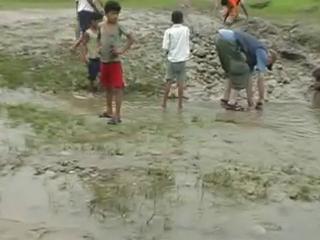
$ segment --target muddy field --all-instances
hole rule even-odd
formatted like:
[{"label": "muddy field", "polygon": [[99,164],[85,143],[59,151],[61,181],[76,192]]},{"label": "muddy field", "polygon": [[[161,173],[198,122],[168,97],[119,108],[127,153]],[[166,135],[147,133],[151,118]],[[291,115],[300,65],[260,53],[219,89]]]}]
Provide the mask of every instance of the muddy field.
[{"label": "muddy field", "polygon": [[[307,237],[311,240],[317,240],[320,233],[320,178],[319,151],[320,130],[319,125],[320,113],[309,108],[310,93],[307,88],[311,82],[310,71],[317,63],[317,38],[298,24],[287,23],[276,25],[254,19],[249,22],[249,30],[265,39],[266,43],[277,49],[281,57],[275,72],[267,76],[269,102],[264,112],[232,113],[223,111],[215,100],[220,96],[224,77],[217,63],[215,50],[211,45],[212,33],[221,26],[219,19],[189,11],[187,22],[192,29],[193,57],[189,64],[189,78],[186,107],[183,113],[177,115],[175,102],[171,103],[167,113],[161,110],[158,97],[164,69],[160,46],[163,30],[169,25],[167,12],[125,11],[122,17],[123,24],[135,32],[137,43],[124,60],[129,87],[124,108],[124,125],[113,127],[97,117],[102,105],[101,98],[83,100],[72,97],[72,92],[80,93],[85,83],[85,69],[76,56],[71,56],[68,49],[74,38],[74,12],[70,10],[49,11],[41,10],[16,11],[2,11],[0,22],[1,34],[0,67],[0,236],[1,240],[23,239],[28,240],[84,239],[95,240],[109,239],[146,240],[182,239],[253,240],[257,239],[298,240]],[[241,22],[235,26],[240,29],[245,27]]]}]

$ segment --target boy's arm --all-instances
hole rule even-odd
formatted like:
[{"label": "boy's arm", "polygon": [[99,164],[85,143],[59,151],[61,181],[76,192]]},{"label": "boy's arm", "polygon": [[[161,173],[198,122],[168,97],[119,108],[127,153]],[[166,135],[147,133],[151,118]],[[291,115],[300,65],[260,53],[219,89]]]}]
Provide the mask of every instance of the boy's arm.
[{"label": "boy's arm", "polygon": [[113,54],[118,55],[123,54],[128,50],[129,50],[132,45],[133,45],[134,41],[135,41],[133,36],[132,33],[128,32],[121,26],[120,25],[120,30],[121,34],[125,35],[127,39],[126,45],[123,48],[119,49],[113,49],[112,52]]},{"label": "boy's arm", "polygon": [[89,36],[86,32],[85,34],[84,32],[83,37],[81,52],[82,60],[85,62],[87,62],[87,52],[88,52],[87,48],[87,44],[89,39]]},{"label": "boy's arm", "polygon": [[165,31],[162,44],[162,49],[165,50],[166,55],[167,55],[169,50],[170,40],[168,31]]}]

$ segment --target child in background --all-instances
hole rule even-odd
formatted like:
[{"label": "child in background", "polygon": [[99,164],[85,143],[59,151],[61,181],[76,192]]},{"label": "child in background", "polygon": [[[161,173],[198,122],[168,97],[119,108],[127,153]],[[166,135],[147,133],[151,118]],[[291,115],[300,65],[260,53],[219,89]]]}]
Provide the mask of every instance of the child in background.
[{"label": "child in background", "polygon": [[77,42],[72,46],[71,51],[75,52],[77,48],[80,44],[84,44],[83,45],[81,53],[82,59],[86,64],[88,69],[88,73],[89,87],[88,86],[89,97],[93,97],[94,89],[94,82],[97,78],[100,70],[100,59],[98,39],[99,25],[103,17],[101,13],[92,13],[91,19],[90,28],[83,33]]},{"label": "child in background", "polygon": [[[123,97],[123,89],[125,86],[125,82],[123,78],[123,73],[120,59],[120,55],[124,54],[131,46],[134,42],[133,35],[126,31],[124,27],[118,23],[118,20],[121,9],[121,7],[119,3],[115,1],[107,1],[104,8],[106,19],[100,26],[98,38],[101,50],[100,81],[101,86],[106,89],[106,103],[107,109],[99,116],[110,118],[109,124],[116,124],[121,123],[121,108]],[[122,35],[126,36],[127,42],[125,46],[121,48],[121,39]],[[115,100],[115,112],[113,112],[112,101],[113,103],[113,96]]]},{"label": "child in background", "polygon": [[183,95],[184,83],[186,79],[186,62],[189,58],[190,52],[190,32],[188,27],[183,25],[183,13],[180,11],[173,11],[171,18],[173,24],[170,28],[165,31],[163,41],[162,48],[166,51],[167,55],[166,81],[163,102],[163,106],[164,110],[167,106],[168,97],[172,83],[176,80],[178,87],[178,108],[182,110]]},{"label": "child in background", "polygon": [[236,21],[238,19],[239,15],[239,6],[238,8],[239,4],[243,10],[245,14],[247,19],[248,19],[248,13],[244,5],[241,0],[221,0],[221,5],[227,7],[227,10],[225,14],[223,23],[225,24],[229,16],[231,15],[233,19],[232,22],[232,23]]}]

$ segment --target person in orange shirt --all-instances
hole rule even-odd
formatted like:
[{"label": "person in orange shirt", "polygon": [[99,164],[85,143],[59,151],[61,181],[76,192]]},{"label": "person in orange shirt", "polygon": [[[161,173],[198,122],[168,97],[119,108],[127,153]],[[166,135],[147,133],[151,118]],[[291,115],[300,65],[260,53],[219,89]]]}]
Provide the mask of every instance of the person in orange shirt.
[{"label": "person in orange shirt", "polygon": [[235,22],[239,16],[239,5],[240,5],[244,12],[248,20],[248,13],[244,5],[241,0],[221,0],[221,3],[222,5],[227,7],[227,11],[225,14],[223,23],[225,24],[229,16],[232,15],[233,19],[232,23],[233,22]]}]

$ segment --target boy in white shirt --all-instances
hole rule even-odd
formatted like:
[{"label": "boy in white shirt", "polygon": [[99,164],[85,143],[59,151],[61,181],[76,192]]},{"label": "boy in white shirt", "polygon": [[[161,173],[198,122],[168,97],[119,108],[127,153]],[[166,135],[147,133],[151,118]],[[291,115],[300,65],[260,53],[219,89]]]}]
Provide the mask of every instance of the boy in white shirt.
[{"label": "boy in white shirt", "polygon": [[162,48],[166,51],[167,55],[166,81],[162,108],[167,108],[167,103],[168,97],[172,83],[176,80],[178,87],[178,108],[182,110],[183,93],[184,83],[186,79],[186,62],[189,58],[190,52],[190,32],[188,27],[183,25],[183,13],[180,11],[174,11],[172,14],[172,20],[173,24],[170,28],[165,31],[164,35]]}]

